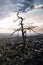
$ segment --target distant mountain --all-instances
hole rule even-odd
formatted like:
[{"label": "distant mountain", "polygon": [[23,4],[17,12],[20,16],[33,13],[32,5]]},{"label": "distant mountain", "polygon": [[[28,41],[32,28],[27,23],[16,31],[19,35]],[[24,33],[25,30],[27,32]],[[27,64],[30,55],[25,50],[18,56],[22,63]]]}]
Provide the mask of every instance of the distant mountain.
[{"label": "distant mountain", "polygon": [[[31,34],[27,35],[27,38],[43,38],[43,33],[39,33],[41,34]],[[0,38],[8,38],[10,34],[11,36],[11,33],[10,33],[0,33]],[[17,35],[14,35],[10,37],[14,38],[12,37],[17,37]],[[18,35],[18,37],[21,37],[21,35]]]},{"label": "distant mountain", "polygon": [[0,33],[0,38],[5,38],[9,36],[11,34],[9,33]]},{"label": "distant mountain", "polygon": [[27,37],[27,39],[36,40],[40,40],[38,41],[43,40],[43,33],[39,33],[41,34],[32,35]]}]

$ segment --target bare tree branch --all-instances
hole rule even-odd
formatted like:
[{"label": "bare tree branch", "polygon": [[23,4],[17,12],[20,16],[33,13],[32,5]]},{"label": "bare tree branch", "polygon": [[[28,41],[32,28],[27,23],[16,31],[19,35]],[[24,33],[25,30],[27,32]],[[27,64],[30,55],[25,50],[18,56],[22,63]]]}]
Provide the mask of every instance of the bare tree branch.
[{"label": "bare tree branch", "polygon": [[19,12],[17,12],[17,16],[18,18],[13,22],[15,22],[20,19],[21,19],[19,26],[20,24],[21,26],[19,29],[15,30],[14,31],[10,36],[12,36],[15,32],[20,31],[22,32],[22,38],[24,43],[25,39],[25,34],[26,32],[24,31],[29,30],[31,32],[32,31],[36,33],[36,31],[32,30],[37,27],[39,26],[29,26],[24,28],[23,24],[24,26],[23,21],[24,19],[23,18],[19,16]]}]

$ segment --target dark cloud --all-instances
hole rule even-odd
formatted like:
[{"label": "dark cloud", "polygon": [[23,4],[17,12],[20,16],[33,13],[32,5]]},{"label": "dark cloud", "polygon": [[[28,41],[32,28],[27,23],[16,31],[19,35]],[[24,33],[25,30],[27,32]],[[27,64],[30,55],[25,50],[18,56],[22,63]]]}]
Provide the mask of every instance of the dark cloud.
[{"label": "dark cloud", "polygon": [[[18,9],[21,10],[22,12],[26,12],[25,11],[28,7],[31,8],[32,8],[32,6],[34,2],[34,0],[16,0],[17,5],[16,3],[17,9],[18,11]],[[12,3],[15,4],[14,0],[11,0]]]},{"label": "dark cloud", "polygon": [[35,0],[35,4],[43,4],[43,0]]},{"label": "dark cloud", "polygon": [[37,5],[38,4],[40,4],[38,5],[43,4],[43,0],[21,0],[23,1],[19,0],[19,2],[18,7],[19,7],[21,11],[27,11],[31,9],[35,9],[34,8],[35,3]]},{"label": "dark cloud", "polygon": [[11,12],[15,9],[15,5],[9,0],[0,0],[0,18],[2,18],[8,16],[10,12]]},{"label": "dark cloud", "polygon": [[34,8],[34,4],[41,3],[39,4],[43,3],[43,0],[0,0],[0,18],[8,16],[10,12],[21,10],[23,12],[24,12],[32,8]]}]

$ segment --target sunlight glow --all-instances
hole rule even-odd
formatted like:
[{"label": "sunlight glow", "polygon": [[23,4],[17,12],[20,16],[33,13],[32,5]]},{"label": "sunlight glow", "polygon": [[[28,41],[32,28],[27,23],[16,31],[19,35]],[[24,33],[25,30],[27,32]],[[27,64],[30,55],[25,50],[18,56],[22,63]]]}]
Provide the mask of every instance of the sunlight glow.
[{"label": "sunlight glow", "polygon": [[[0,20],[0,33],[4,33],[3,32],[7,33],[11,32],[10,33],[14,31],[12,30],[19,28],[20,26],[19,27],[20,20],[18,20],[18,21],[14,23],[14,22],[17,18],[16,13],[12,12],[9,17],[5,17],[5,18]],[[30,25],[37,26],[41,26],[43,23],[43,14],[39,15],[41,14],[37,15],[39,14],[35,15],[37,14],[33,15],[35,14],[31,12],[26,12],[28,13],[20,13],[20,17],[21,15],[24,19],[23,23],[25,24],[25,28],[27,26],[32,26]],[[40,21],[41,21],[41,22],[40,23]],[[32,24],[31,25],[31,23],[32,23]]]}]

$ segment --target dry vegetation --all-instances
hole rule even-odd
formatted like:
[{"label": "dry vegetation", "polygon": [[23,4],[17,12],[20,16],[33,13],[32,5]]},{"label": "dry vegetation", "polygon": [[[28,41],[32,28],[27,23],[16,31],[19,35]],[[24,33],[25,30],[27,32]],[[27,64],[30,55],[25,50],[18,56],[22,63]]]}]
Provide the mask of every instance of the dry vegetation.
[{"label": "dry vegetation", "polygon": [[39,42],[36,38],[36,42],[35,40],[31,41],[33,40],[28,40],[28,41],[24,43],[19,41],[20,42],[14,42],[14,38],[12,39],[13,38],[9,39],[5,38],[7,39],[1,39],[3,40],[0,39],[1,40],[0,43],[0,65],[43,65],[43,39],[39,39],[41,40]]}]

